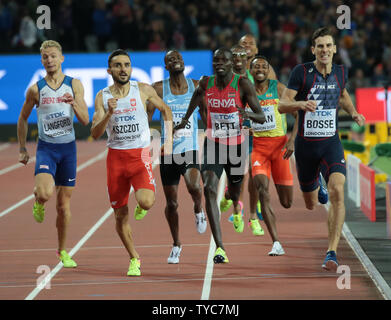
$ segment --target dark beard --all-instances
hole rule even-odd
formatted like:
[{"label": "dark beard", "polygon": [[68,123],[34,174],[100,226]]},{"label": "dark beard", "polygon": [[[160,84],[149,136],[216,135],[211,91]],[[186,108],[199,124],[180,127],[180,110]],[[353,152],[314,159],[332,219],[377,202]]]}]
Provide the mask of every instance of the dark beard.
[{"label": "dark beard", "polygon": [[128,77],[128,79],[124,81],[123,81],[118,78],[114,78],[113,76],[113,80],[116,84],[117,83],[121,85],[124,85],[128,83],[130,79],[130,77]]}]

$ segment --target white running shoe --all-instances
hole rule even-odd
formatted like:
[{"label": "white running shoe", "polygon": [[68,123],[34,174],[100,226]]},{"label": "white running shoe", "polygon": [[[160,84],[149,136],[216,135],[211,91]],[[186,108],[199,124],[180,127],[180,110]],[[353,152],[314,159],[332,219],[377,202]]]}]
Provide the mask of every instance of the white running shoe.
[{"label": "white running shoe", "polygon": [[169,256],[167,260],[168,264],[177,264],[179,263],[179,259],[181,251],[182,248],[177,246],[173,246]]},{"label": "white running shoe", "polygon": [[205,232],[207,227],[207,222],[204,211],[203,210],[199,213],[198,213],[195,215],[196,219],[196,227],[199,234],[200,232],[200,234]]},{"label": "white running shoe", "polygon": [[272,250],[267,254],[270,256],[277,256],[284,255],[285,253],[279,241],[275,241],[273,244]]}]

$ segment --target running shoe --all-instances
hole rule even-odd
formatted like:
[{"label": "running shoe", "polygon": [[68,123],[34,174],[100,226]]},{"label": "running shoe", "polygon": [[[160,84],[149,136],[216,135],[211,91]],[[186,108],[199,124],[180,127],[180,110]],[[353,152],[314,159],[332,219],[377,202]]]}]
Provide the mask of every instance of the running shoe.
[{"label": "running shoe", "polygon": [[203,233],[206,231],[207,226],[207,222],[204,211],[203,210],[199,213],[198,213],[195,215],[196,219],[196,226],[198,233],[202,234]]},{"label": "running shoe", "polygon": [[261,211],[261,205],[259,200],[258,200],[256,208],[256,213],[258,217],[259,220],[263,220],[263,217]]},{"label": "running shoe", "polygon": [[328,251],[326,255],[326,257],[322,265],[322,268],[328,271],[332,271],[336,272],[339,264],[338,263],[335,251]]},{"label": "running shoe", "polygon": [[327,188],[324,187],[322,182],[321,173],[319,176],[319,181],[318,179],[319,184],[318,199],[319,203],[324,204],[326,204],[328,201],[328,193]]},{"label": "running shoe", "polygon": [[62,250],[61,252],[57,252],[58,257],[62,262],[64,266],[64,268],[73,268],[77,267],[77,265],[75,261],[70,257],[66,251],[67,250]]},{"label": "running shoe", "polygon": [[137,205],[134,211],[134,218],[137,220],[142,220],[147,213],[149,211],[147,210],[142,209],[137,203]]},{"label": "running shoe", "polygon": [[[243,203],[240,201],[238,201],[239,206],[240,204],[240,208],[242,219],[244,214],[243,211]],[[233,221],[233,215],[232,213],[228,219],[228,221],[232,223]]]},{"label": "running shoe", "polygon": [[179,263],[179,259],[181,251],[182,248],[178,246],[173,246],[169,256],[167,260],[168,264],[177,264]]},{"label": "running shoe", "polygon": [[222,200],[220,202],[220,211],[223,212],[224,212],[228,211],[231,206],[232,206],[233,202],[231,199],[227,199],[223,196]]},{"label": "running shoe", "polygon": [[141,276],[141,272],[140,268],[141,264],[140,260],[136,258],[132,258],[131,260],[130,258],[129,270],[128,268],[127,276]]},{"label": "running shoe", "polygon": [[253,235],[257,236],[264,235],[264,231],[261,226],[258,220],[256,219],[250,219],[249,223],[248,224],[252,231]]},{"label": "running shoe", "polygon": [[270,256],[277,256],[284,255],[285,253],[279,241],[275,241],[273,244],[272,250],[267,254]]},{"label": "running shoe", "polygon": [[44,205],[36,201],[34,204],[33,209],[33,214],[34,218],[38,223],[42,223],[44,219],[45,211]]},{"label": "running shoe", "polygon": [[234,230],[238,233],[242,233],[244,228],[244,222],[242,216],[242,214],[234,214],[233,217],[233,222]]},{"label": "running shoe", "polygon": [[215,252],[215,254],[213,260],[215,264],[226,263],[230,262],[229,261],[227,256],[225,252],[222,248],[218,247]]}]

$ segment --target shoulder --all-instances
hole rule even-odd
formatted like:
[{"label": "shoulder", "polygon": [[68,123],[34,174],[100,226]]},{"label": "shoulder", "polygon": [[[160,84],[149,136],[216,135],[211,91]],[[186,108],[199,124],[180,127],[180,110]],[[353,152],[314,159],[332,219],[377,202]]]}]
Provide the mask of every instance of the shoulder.
[{"label": "shoulder", "polygon": [[74,78],[73,77],[71,81],[72,87],[76,92],[79,91],[84,90],[84,88],[82,82],[78,79]]},{"label": "shoulder", "polygon": [[208,82],[210,78],[209,76],[202,76],[199,81],[198,83],[198,87],[203,88],[201,89],[206,90]]},{"label": "shoulder", "polygon": [[156,91],[159,96],[162,96],[163,94],[163,81],[157,81],[152,84],[152,88]]},{"label": "shoulder", "polygon": [[198,85],[199,81],[200,80],[190,79],[193,83],[195,87]]},{"label": "shoulder", "polygon": [[39,96],[39,91],[38,84],[36,83],[32,85],[28,88],[28,89],[26,93],[26,98],[38,100]]}]

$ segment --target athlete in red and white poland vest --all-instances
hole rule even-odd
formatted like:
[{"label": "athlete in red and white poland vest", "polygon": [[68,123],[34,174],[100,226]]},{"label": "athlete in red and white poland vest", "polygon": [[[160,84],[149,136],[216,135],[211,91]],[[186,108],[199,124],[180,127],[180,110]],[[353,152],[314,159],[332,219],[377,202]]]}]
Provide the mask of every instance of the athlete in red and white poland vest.
[{"label": "athlete in red and white poland vest", "polygon": [[[130,149],[144,148],[150,146],[150,132],[147,113],[141,100],[138,85],[136,81],[130,81],[130,87],[128,95],[123,98],[117,100],[117,107],[107,126],[106,130],[108,137],[107,144],[108,148],[125,150]],[[102,90],[102,95],[104,108],[107,112],[108,108],[107,101],[113,97],[108,86]]]}]

